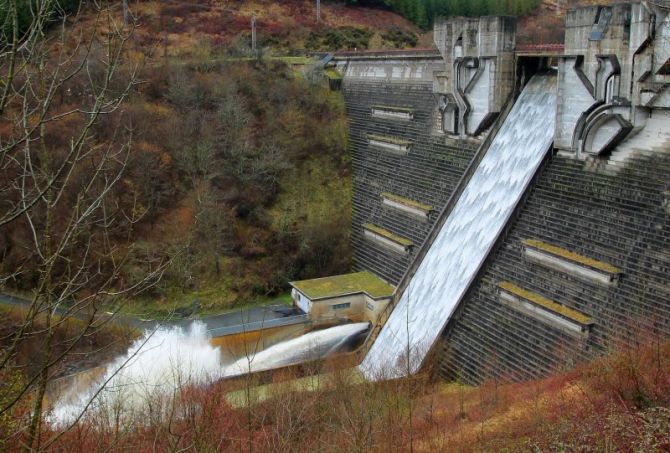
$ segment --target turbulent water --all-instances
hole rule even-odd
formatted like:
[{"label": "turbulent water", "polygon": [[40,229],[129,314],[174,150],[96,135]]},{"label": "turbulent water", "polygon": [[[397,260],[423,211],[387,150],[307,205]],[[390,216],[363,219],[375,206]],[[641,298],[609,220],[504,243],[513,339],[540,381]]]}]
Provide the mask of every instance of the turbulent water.
[{"label": "turbulent water", "polygon": [[223,377],[229,377],[255,371],[272,369],[322,357],[338,350],[368,330],[368,323],[347,324],[309,333],[273,346],[252,356],[243,358],[233,363],[223,363],[220,348],[212,346],[205,325],[195,321],[188,330],[178,327],[162,327],[152,332],[148,332],[131,346],[125,355],[114,360],[94,383],[84,388],[74,388],[59,398],[49,416],[50,423],[56,426],[64,426],[75,421],[83,413],[94,414],[104,422],[113,423],[117,416],[126,421],[131,418],[140,419],[149,415],[147,410],[155,414],[168,407],[170,399],[184,386],[207,384]]},{"label": "turbulent water", "polygon": [[62,396],[54,407],[51,417],[52,423],[61,425],[73,422],[85,409],[106,416],[113,416],[110,412],[124,412],[141,411],[148,401],[166,395],[170,395],[184,385],[195,385],[207,383],[221,375],[222,364],[220,351],[211,345],[204,324],[195,321],[188,330],[177,327],[162,327],[147,333],[133,344],[124,356],[119,357],[109,364],[103,376],[87,389],[72,389],[72,394]]},{"label": "turbulent water", "polygon": [[386,324],[360,366],[361,371],[370,379],[382,379],[416,372],[429,349],[445,326],[509,218],[552,143],[554,131],[556,100],[556,83],[554,75],[535,75],[524,89],[509,114],[417,269]]}]

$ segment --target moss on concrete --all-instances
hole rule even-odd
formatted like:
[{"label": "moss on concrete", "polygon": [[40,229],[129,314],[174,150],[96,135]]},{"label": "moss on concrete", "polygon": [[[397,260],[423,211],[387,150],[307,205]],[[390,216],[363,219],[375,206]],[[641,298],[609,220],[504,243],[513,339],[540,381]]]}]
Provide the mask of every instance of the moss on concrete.
[{"label": "moss on concrete", "polygon": [[292,286],[312,300],[335,297],[350,294],[361,293],[365,293],[374,299],[389,297],[393,294],[395,288],[376,276],[366,271],[356,273],[340,275],[322,278],[291,282]]},{"label": "moss on concrete", "polygon": [[324,71],[326,76],[330,79],[333,80],[341,80],[342,76],[336,69],[332,68],[329,68]]},{"label": "moss on concrete", "polygon": [[413,244],[410,240],[397,235],[383,228],[373,224],[367,223],[362,226],[368,230],[406,247],[412,246]]},{"label": "moss on concrete", "polygon": [[382,197],[399,203],[411,207],[416,208],[423,211],[428,212],[433,211],[433,206],[427,205],[417,201],[394,194],[386,192],[381,194]]},{"label": "moss on concrete", "polygon": [[553,255],[576,263],[611,274],[618,274],[622,271],[620,269],[607,263],[593,259],[547,243],[533,239],[527,239],[522,242],[528,246],[548,253]]},{"label": "moss on concrete", "polygon": [[372,108],[375,109],[386,110],[390,111],[406,113],[410,114],[414,113],[414,110],[410,108],[400,107],[381,105],[373,105]]},{"label": "moss on concrete", "polygon": [[406,146],[410,144],[410,141],[402,139],[395,137],[382,135],[372,134],[368,134],[368,139],[373,140],[389,143],[402,146]]},{"label": "moss on concrete", "polygon": [[548,310],[559,314],[582,325],[589,325],[593,323],[592,318],[580,312],[550,300],[538,294],[524,289],[508,281],[504,281],[499,284],[500,288],[518,297],[522,298],[531,302]]}]

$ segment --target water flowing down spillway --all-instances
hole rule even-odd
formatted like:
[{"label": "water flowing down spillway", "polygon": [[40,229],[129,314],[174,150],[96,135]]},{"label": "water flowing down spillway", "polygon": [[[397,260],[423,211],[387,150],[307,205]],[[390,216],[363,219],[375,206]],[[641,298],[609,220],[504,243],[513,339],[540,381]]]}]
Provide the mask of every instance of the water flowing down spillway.
[{"label": "water flowing down spillway", "polygon": [[511,215],[551,145],[554,133],[556,102],[556,75],[535,75],[525,87],[448,217],[445,221],[371,348],[359,367],[365,376],[372,380],[397,377],[416,372],[421,365],[428,351],[444,328]]},{"label": "water flowing down spillway", "polygon": [[369,328],[369,323],[363,322],[342,325],[322,330],[311,332],[296,338],[279,343],[255,354],[249,354],[248,357],[243,357],[225,368],[225,376],[233,376],[247,373],[279,368],[290,365],[297,364],[325,357],[342,349],[348,342],[355,341],[360,336],[365,334]]},{"label": "water flowing down spillway", "polygon": [[169,402],[180,390],[189,386],[209,384],[218,379],[264,370],[268,370],[325,357],[346,348],[352,342],[357,343],[370,327],[368,322],[341,325],[312,332],[277,344],[259,352],[249,354],[232,363],[226,363],[222,358],[221,351],[210,344],[210,337],[203,322],[193,322],[189,329],[178,327],[161,327],[152,332],[147,332],[130,347],[126,354],[113,360],[99,376],[82,388],[73,388],[59,397],[49,417],[50,422],[56,426],[64,426],[77,420],[82,413],[86,412],[103,420],[114,420],[117,415],[126,418],[133,416],[141,420],[146,410],[157,411],[156,407],[169,407]]}]

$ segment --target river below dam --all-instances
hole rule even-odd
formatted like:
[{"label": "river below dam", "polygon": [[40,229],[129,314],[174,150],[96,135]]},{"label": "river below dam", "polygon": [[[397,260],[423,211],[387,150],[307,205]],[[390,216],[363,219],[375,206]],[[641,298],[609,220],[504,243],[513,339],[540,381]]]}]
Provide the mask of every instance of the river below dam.
[{"label": "river below dam", "polygon": [[276,344],[264,350],[233,358],[225,356],[218,347],[213,346],[205,325],[195,320],[189,327],[178,326],[162,327],[147,332],[131,345],[127,352],[107,364],[75,377],[69,386],[57,396],[48,418],[53,426],[65,426],[76,421],[84,412],[88,415],[97,415],[109,420],[128,414],[136,416],[149,409],[155,410],[185,387],[211,384],[220,379],[297,364],[326,357],[332,354],[350,350],[362,341],[369,328],[368,322],[346,324],[315,331]]}]

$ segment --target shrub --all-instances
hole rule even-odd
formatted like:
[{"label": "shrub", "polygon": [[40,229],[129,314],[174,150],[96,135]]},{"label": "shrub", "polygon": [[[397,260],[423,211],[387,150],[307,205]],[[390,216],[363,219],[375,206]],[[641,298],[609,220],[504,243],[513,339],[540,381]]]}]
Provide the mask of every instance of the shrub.
[{"label": "shrub", "polygon": [[396,27],[395,27],[390,30],[386,32],[381,35],[382,39],[388,42],[396,48],[415,47],[418,41],[418,38],[416,34],[412,32],[406,32]]},{"label": "shrub", "polygon": [[338,28],[327,28],[311,32],[305,43],[306,50],[328,50],[351,49],[367,49],[373,32],[366,29],[355,27],[346,26]]},{"label": "shrub", "polygon": [[[37,0],[19,0],[16,2],[17,8],[17,20],[19,35],[27,31],[34,19],[34,12],[37,4]],[[64,16],[76,12],[79,8],[82,0],[52,0],[49,14],[51,23],[60,19]],[[10,16],[10,4],[9,0],[0,0],[0,42],[12,40],[13,26]]]}]

